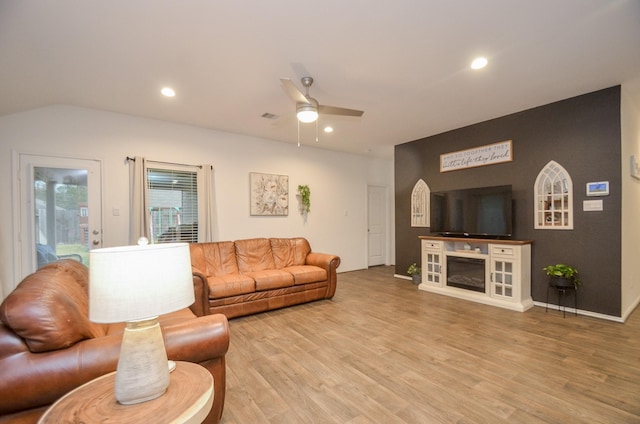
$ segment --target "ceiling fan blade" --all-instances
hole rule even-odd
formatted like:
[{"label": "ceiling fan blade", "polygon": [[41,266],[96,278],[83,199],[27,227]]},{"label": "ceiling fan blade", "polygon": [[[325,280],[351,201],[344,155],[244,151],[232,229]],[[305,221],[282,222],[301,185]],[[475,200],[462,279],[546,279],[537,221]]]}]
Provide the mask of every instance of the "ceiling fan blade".
[{"label": "ceiling fan blade", "polygon": [[351,116],[358,117],[362,116],[364,112],[359,110],[350,109],[338,107],[319,105],[319,113],[322,114],[340,115],[345,116]]},{"label": "ceiling fan blade", "polygon": [[281,78],[282,87],[286,93],[294,102],[299,103],[303,103],[312,104],[299,89],[295,85],[290,79],[285,78]]}]

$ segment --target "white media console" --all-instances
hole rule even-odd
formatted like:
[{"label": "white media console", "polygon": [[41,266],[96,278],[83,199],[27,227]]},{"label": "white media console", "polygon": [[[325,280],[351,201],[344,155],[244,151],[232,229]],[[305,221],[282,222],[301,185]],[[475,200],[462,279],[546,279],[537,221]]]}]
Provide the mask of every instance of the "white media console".
[{"label": "white media console", "polygon": [[421,236],[422,281],[418,289],[522,312],[534,306],[531,296],[531,240],[500,240],[430,236]]}]

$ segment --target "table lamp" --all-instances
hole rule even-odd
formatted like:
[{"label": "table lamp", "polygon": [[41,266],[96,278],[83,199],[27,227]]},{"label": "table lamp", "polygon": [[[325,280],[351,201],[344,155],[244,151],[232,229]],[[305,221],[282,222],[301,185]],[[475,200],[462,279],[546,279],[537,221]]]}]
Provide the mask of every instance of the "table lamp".
[{"label": "table lamp", "polygon": [[141,239],[139,245],[97,249],[89,251],[89,320],[98,323],[109,323],[126,322],[115,379],[115,397],[118,402],[125,405],[140,403],[162,396],[169,385],[169,364],[158,319],[159,315],[176,311],[189,306],[195,301],[191,269],[190,251],[187,243],[146,244],[146,239]]}]

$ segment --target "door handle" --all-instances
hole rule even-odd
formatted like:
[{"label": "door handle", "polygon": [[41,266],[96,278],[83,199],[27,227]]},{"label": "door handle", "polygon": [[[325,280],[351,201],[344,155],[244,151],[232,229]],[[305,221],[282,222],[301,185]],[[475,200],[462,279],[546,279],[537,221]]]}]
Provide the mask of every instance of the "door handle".
[{"label": "door handle", "polygon": [[100,241],[98,240],[93,240],[92,243],[95,247],[96,246],[100,244]]}]

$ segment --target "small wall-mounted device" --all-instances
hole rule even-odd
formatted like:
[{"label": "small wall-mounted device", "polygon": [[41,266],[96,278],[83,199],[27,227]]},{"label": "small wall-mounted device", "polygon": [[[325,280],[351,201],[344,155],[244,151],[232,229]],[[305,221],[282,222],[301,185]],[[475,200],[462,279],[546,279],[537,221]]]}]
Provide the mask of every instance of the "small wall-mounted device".
[{"label": "small wall-mounted device", "polygon": [[590,182],[586,184],[586,196],[605,196],[609,195],[609,181],[602,181],[598,182]]}]

